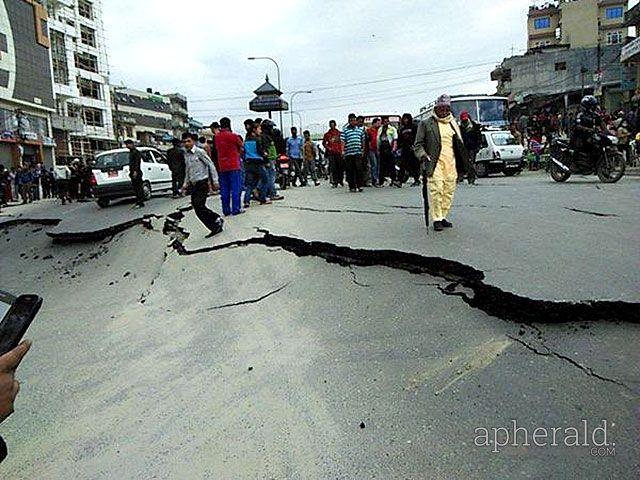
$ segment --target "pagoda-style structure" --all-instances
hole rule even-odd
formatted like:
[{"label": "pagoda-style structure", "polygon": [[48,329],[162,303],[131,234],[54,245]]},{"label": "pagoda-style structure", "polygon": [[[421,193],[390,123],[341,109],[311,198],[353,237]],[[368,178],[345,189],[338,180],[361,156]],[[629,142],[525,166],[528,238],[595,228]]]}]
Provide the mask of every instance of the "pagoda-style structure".
[{"label": "pagoda-style structure", "polygon": [[281,98],[282,92],[269,82],[268,74],[265,79],[265,83],[258,88],[254,92],[256,96],[249,104],[249,110],[256,112],[268,112],[270,118],[273,111],[288,111],[289,107],[288,103]]}]

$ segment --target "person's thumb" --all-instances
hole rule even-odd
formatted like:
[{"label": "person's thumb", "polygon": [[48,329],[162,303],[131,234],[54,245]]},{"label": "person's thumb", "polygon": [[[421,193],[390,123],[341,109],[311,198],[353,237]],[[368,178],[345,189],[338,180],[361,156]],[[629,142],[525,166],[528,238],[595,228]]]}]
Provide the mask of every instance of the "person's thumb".
[{"label": "person's thumb", "polygon": [[7,372],[17,369],[22,360],[29,350],[32,344],[30,340],[23,340],[17,347],[10,351],[0,357],[0,371]]}]

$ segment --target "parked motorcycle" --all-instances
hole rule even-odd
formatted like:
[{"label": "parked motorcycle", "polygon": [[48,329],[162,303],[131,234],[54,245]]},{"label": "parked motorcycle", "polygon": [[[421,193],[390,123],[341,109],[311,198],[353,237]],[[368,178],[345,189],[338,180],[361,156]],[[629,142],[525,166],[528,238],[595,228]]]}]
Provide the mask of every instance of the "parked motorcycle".
[{"label": "parked motorcycle", "polygon": [[571,148],[566,140],[557,138],[552,141],[549,171],[553,180],[557,182],[564,182],[569,179],[572,174],[589,175],[596,174],[603,183],[614,183],[620,180],[624,175],[626,166],[624,156],[616,147],[617,141],[616,137],[599,134],[594,134],[593,141],[595,158]]},{"label": "parked motorcycle", "polygon": [[287,155],[282,154],[277,157],[276,162],[276,175],[277,173],[276,181],[279,185],[281,190],[286,190],[290,183],[290,172],[291,174],[290,160]]}]

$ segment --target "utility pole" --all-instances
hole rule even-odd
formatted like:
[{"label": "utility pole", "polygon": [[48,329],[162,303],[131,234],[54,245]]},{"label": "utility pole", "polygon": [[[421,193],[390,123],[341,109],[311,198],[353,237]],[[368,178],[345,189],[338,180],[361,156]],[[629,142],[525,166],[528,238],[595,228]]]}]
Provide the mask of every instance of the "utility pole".
[{"label": "utility pole", "polygon": [[598,20],[597,48],[597,61],[596,78],[596,82],[594,94],[596,96],[602,96],[602,83],[603,73],[601,70],[601,59],[602,55],[601,36],[601,22],[599,18]]}]

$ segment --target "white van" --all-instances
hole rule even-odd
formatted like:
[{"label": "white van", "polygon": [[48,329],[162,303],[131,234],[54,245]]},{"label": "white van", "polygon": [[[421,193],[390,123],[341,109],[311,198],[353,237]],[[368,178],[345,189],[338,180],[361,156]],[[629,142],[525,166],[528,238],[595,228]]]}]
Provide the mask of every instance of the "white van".
[{"label": "white van", "polygon": [[515,175],[522,172],[524,164],[524,148],[509,131],[494,131],[489,130],[482,132],[483,137],[481,150],[477,154],[475,166],[478,177],[485,177],[493,173],[503,173],[507,176]]},{"label": "white van", "polygon": [[[107,207],[112,199],[131,197],[135,196],[129,176],[129,149],[123,148],[108,151],[98,154],[92,167],[93,177],[93,187],[97,198],[97,202],[100,207]],[[141,166],[145,201],[150,198],[153,192],[172,191],[172,178],[165,156],[157,149],[146,147],[138,147],[142,157]]]}]

